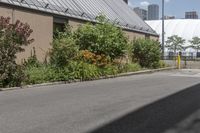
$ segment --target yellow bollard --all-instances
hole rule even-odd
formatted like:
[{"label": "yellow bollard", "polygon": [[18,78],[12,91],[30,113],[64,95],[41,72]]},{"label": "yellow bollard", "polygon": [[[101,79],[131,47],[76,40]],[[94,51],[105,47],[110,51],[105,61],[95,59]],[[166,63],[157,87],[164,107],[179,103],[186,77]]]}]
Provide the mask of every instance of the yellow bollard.
[{"label": "yellow bollard", "polygon": [[179,54],[178,53],[177,62],[177,68],[180,69],[181,69],[181,58]]}]

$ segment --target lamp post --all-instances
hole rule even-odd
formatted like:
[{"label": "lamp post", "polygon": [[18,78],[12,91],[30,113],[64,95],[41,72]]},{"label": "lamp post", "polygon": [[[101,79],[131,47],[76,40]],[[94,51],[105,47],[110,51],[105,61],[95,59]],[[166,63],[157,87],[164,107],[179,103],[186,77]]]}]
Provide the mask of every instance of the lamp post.
[{"label": "lamp post", "polygon": [[164,19],[164,0],[162,0],[162,55],[164,59],[165,45],[164,46],[165,41],[165,37],[164,39],[165,35],[165,31],[164,26],[165,26]]}]

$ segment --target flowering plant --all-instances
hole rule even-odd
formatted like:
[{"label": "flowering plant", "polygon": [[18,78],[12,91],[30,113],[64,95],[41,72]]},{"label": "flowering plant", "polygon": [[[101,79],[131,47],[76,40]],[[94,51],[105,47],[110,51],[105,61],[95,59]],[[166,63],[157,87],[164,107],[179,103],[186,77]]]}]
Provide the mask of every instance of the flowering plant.
[{"label": "flowering plant", "polygon": [[109,64],[110,60],[110,59],[103,54],[99,55],[93,53],[87,50],[81,50],[79,55],[79,59],[80,59],[88,63],[93,64],[100,67],[104,66],[108,64]]},{"label": "flowering plant", "polygon": [[[17,74],[15,73],[18,72],[19,65],[17,65],[15,61],[16,59],[16,54],[24,51],[24,47],[22,46],[26,46],[30,44],[35,40],[33,39],[29,39],[30,36],[33,31],[27,23],[23,23],[18,20],[13,24],[10,22],[10,18],[8,17],[0,17],[0,65],[0,83],[3,87],[4,86],[12,84],[11,86],[15,86],[17,84],[18,87],[18,83],[14,83],[14,81],[19,81],[19,77],[24,77]],[[19,71],[20,73],[22,72],[20,71]]]}]

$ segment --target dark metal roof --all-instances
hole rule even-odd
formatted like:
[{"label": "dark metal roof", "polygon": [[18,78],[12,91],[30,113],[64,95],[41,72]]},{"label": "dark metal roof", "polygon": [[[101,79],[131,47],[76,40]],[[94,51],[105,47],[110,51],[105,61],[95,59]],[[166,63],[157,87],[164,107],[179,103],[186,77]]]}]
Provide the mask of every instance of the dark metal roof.
[{"label": "dark metal roof", "polygon": [[115,23],[121,27],[128,30],[132,30],[134,31],[146,33],[154,35],[157,35],[155,31],[136,15],[136,13],[130,9],[126,3],[122,0],[0,0],[0,3],[4,3],[12,5],[17,6],[33,9],[50,13],[64,16],[87,20],[90,21],[95,21],[97,16],[101,15],[99,14],[104,14],[109,20],[111,22]]}]

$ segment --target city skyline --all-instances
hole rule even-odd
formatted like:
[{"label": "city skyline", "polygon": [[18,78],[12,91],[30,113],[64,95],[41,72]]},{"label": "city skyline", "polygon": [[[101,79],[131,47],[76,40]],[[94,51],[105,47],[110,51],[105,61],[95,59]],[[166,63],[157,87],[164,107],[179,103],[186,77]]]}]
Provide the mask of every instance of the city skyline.
[{"label": "city skyline", "polygon": [[158,20],[159,18],[159,5],[155,4],[152,4],[148,5],[148,12],[147,10],[148,14],[148,20]]},{"label": "city skyline", "polygon": [[[177,18],[185,18],[185,12],[192,11],[197,11],[198,14],[200,14],[200,7],[199,9],[200,1],[198,0],[189,0],[191,1],[185,0],[165,0],[165,15],[168,16],[175,16]],[[148,5],[151,4],[157,4],[161,7],[161,0],[129,0],[129,6],[133,8],[136,7],[140,7],[144,9],[147,9]],[[160,9],[160,15],[161,15],[161,8]],[[158,17],[162,18],[161,17],[161,16]],[[181,7],[180,5],[181,2]]]}]

